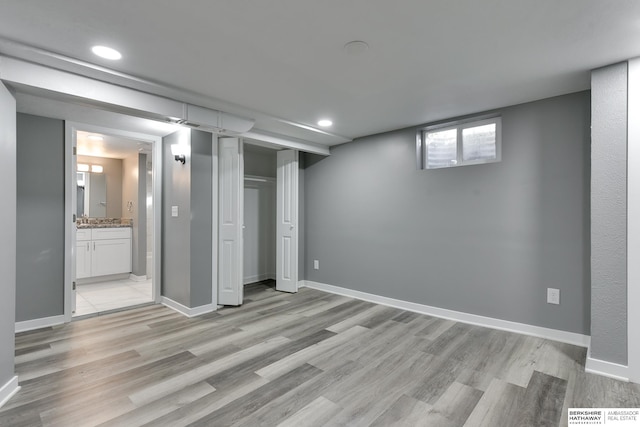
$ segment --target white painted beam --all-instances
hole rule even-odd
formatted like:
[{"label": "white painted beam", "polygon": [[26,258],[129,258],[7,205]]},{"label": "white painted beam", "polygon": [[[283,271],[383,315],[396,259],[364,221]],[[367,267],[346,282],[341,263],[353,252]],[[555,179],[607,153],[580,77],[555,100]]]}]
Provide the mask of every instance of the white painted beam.
[{"label": "white painted beam", "polygon": [[330,151],[329,147],[314,143],[284,136],[274,134],[254,128],[254,129],[241,135],[246,138],[267,143],[272,146],[289,149],[294,149],[300,151],[327,156],[330,155]]},{"label": "white painted beam", "polygon": [[0,79],[10,83],[78,98],[92,105],[103,107],[108,107],[110,111],[123,112],[136,116],[157,119],[174,118],[178,119],[184,116],[184,103],[166,98],[96,80],[86,77],[11,58],[0,57]]},{"label": "white painted beam", "polygon": [[[138,117],[162,121],[169,119],[187,119],[187,108],[190,104],[175,100],[60,70],[0,55],[0,79],[9,83],[30,93],[45,93],[53,94],[62,99],[93,106],[110,111]],[[277,147],[292,149],[322,155],[330,155],[329,147],[316,143],[256,129],[252,129],[241,136],[271,144]],[[233,119],[232,115],[222,112],[228,122]],[[202,111],[206,108],[199,107]]]}]

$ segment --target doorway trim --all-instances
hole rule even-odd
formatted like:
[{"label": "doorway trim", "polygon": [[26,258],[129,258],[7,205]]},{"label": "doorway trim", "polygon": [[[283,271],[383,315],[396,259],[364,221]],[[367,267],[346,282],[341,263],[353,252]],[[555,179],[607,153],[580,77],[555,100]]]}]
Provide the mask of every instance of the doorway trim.
[{"label": "doorway trim", "polygon": [[640,116],[640,58],[628,61],[628,94],[627,131],[627,244],[627,340],[628,352],[627,367],[628,371],[627,375],[630,381],[640,383],[640,310],[640,266],[637,262],[640,258],[640,172],[637,168],[640,164],[640,124],[636,118]]},{"label": "doorway trim", "polygon": [[212,281],[211,285],[212,311],[218,310],[218,281],[219,261],[218,244],[219,222],[219,138],[217,134],[212,133],[211,141],[212,147],[212,171],[211,175],[212,183],[212,240]]},{"label": "doorway trim", "polygon": [[161,218],[162,212],[161,208],[162,150],[162,137],[141,133],[122,130],[70,121],[65,121],[65,225],[64,230],[65,236],[64,313],[65,322],[70,322],[72,318],[72,301],[75,264],[75,237],[74,204],[76,196],[74,172],[76,168],[77,158],[74,154],[74,150],[77,145],[76,137],[77,131],[83,131],[106,134],[148,142],[152,144],[152,157],[153,165],[152,174],[153,180],[152,184],[153,204],[153,223],[152,299],[155,303],[160,303],[161,265]]}]

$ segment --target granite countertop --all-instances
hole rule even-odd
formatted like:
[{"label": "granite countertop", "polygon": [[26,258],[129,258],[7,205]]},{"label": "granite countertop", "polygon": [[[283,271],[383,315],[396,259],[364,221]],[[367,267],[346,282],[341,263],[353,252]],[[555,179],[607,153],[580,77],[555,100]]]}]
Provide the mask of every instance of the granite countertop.
[{"label": "granite countertop", "polygon": [[77,224],[77,229],[83,229],[104,228],[131,228],[133,224],[126,224],[118,223],[120,224],[110,223],[93,224],[89,223],[80,223],[82,224]]},{"label": "granite countertop", "polygon": [[133,220],[129,218],[93,218],[83,217],[76,220],[77,229],[109,228],[131,228],[132,226]]}]

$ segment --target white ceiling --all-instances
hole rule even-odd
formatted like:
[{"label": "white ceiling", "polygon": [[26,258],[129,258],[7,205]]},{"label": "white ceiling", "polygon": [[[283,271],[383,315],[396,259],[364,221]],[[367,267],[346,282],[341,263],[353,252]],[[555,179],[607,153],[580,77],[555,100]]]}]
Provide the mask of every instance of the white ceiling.
[{"label": "white ceiling", "polygon": [[77,131],[77,154],[83,156],[103,157],[119,159],[124,159],[133,155],[137,155],[138,153],[151,154],[153,145],[149,142],[135,140],[102,133],[81,131]]},{"label": "white ceiling", "polygon": [[[253,118],[259,128],[331,146],[356,137],[553,96],[589,88],[589,70],[640,55],[640,0],[411,0],[243,1],[191,0],[183,3],[151,0],[121,1],[34,0],[28,1],[0,0],[0,53],[49,64],[110,80],[118,78],[115,74],[81,66],[54,55],[42,55],[44,51],[95,64],[169,87],[174,97]],[[125,57],[119,62],[111,62],[94,57],[89,48],[98,43],[119,49]],[[351,40],[365,40],[371,48],[360,55],[349,55],[342,47]],[[307,129],[326,116],[335,124],[326,134]]]}]

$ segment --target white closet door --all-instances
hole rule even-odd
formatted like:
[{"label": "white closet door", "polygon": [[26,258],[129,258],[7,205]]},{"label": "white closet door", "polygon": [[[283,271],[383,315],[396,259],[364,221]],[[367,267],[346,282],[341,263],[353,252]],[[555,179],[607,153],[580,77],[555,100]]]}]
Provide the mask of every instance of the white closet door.
[{"label": "white closet door", "polygon": [[298,272],[298,150],[283,150],[277,152],[277,205],[276,214],[277,218],[276,271],[276,290],[290,292],[297,292]]},{"label": "white closet door", "polygon": [[243,160],[243,148],[242,141],[237,138],[219,138],[219,240],[218,263],[218,303],[222,305],[241,305],[243,300],[243,250],[242,246],[244,169]]}]

